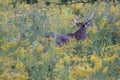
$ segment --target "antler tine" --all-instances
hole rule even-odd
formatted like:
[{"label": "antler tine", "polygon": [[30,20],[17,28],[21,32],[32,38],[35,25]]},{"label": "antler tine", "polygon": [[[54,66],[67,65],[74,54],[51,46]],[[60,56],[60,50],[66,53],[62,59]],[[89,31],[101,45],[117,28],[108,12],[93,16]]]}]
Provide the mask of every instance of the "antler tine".
[{"label": "antler tine", "polygon": [[76,19],[78,20],[84,16],[82,15],[83,16],[80,16]]},{"label": "antler tine", "polygon": [[79,16],[76,20],[75,15],[73,19],[75,23],[81,23],[77,21],[79,20],[79,19],[83,17],[84,16]]},{"label": "antler tine", "polygon": [[87,18],[82,22],[85,23],[89,21],[93,18],[94,14],[93,12],[90,16],[90,17]]},{"label": "antler tine", "polygon": [[74,14],[73,17],[74,15],[73,20],[75,23],[79,23],[77,20],[77,18],[76,20]]}]

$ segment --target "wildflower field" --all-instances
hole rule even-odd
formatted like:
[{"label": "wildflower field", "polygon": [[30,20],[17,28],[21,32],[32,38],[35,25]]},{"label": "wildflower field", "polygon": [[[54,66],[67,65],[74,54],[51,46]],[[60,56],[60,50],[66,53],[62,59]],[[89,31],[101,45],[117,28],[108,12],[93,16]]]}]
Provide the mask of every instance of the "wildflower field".
[{"label": "wildflower field", "polygon": [[[87,4],[78,3],[70,5],[58,5],[52,4],[48,6],[44,4],[46,0],[38,0],[38,2],[32,5],[24,3],[20,3],[19,0],[0,0],[0,80],[120,80],[120,4],[114,6],[113,3],[109,3],[109,5],[103,2],[100,2],[92,4],[89,3]],[[94,12],[94,16],[91,21],[94,23],[93,27],[87,27],[87,36],[85,40],[81,41],[76,41],[73,37],[65,44],[61,46],[56,45],[54,37],[49,39],[44,36],[48,35],[50,32],[61,33],[61,34],[72,33],[78,29],[76,25],[73,21],[73,16],[77,17],[80,15],[84,15],[84,19],[92,13],[90,12]],[[58,1],[56,0],[50,0],[53,1]],[[82,19],[79,20],[82,21]]]}]

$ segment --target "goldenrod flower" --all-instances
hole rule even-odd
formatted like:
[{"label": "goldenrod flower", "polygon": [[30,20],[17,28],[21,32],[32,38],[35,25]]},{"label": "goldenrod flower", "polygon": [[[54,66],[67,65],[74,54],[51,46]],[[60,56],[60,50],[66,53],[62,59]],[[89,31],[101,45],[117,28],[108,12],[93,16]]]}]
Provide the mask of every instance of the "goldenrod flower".
[{"label": "goldenrod flower", "polygon": [[119,27],[120,26],[120,22],[115,22],[115,26]]},{"label": "goldenrod flower", "polygon": [[17,62],[16,67],[18,70],[24,70],[24,64],[21,62]]},{"label": "goldenrod flower", "polygon": [[106,61],[113,61],[119,58],[120,57],[116,54],[114,54],[111,56],[106,55],[104,59]]},{"label": "goldenrod flower", "polygon": [[100,24],[100,29],[104,29],[107,22],[108,22],[107,18],[104,17],[101,21]]},{"label": "goldenrod flower", "polygon": [[37,50],[37,52],[41,52],[42,51],[44,47],[42,45],[38,45]]},{"label": "goldenrod flower", "polygon": [[16,42],[10,42],[9,41],[8,46],[16,46]]},{"label": "goldenrod flower", "polygon": [[64,61],[69,62],[71,60],[69,56],[67,55],[65,55],[63,59]]},{"label": "goldenrod flower", "polygon": [[36,62],[39,64],[37,65],[42,65],[44,63],[41,61]]},{"label": "goldenrod flower", "polygon": [[73,58],[71,60],[76,62],[81,60],[79,56],[78,58],[77,54],[76,56],[73,56]]},{"label": "goldenrod flower", "polygon": [[95,72],[99,71],[102,67],[102,61],[100,60],[99,62],[95,63],[95,67],[94,65],[93,70]]},{"label": "goldenrod flower", "polygon": [[27,50],[22,47],[19,49],[19,51],[22,57],[25,57],[25,55],[27,51]]},{"label": "goldenrod flower", "polygon": [[112,4],[111,9],[112,14],[115,10],[115,8]]},{"label": "goldenrod flower", "polygon": [[102,72],[105,73],[107,73],[108,69],[108,67],[105,67]]},{"label": "goldenrod flower", "polygon": [[95,54],[93,54],[90,59],[90,60],[94,62],[93,72],[94,71],[95,72],[102,68],[102,59],[98,56]]},{"label": "goldenrod flower", "polygon": [[1,46],[2,51],[7,52],[7,47],[4,45]]},{"label": "goldenrod flower", "polygon": [[97,26],[95,24],[92,28],[92,33],[95,34],[97,33]]}]

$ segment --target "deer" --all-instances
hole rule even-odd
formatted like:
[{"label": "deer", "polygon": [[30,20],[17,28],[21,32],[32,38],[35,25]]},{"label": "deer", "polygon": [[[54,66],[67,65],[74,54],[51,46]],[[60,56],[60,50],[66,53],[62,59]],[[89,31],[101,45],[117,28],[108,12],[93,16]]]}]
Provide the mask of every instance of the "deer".
[{"label": "deer", "polygon": [[76,24],[78,28],[75,32],[66,34],[55,33],[53,32],[47,35],[46,37],[49,38],[50,37],[55,38],[55,42],[57,45],[61,45],[64,44],[69,41],[70,38],[74,38],[78,41],[83,40],[85,39],[87,34],[86,29],[86,27],[89,27],[87,26],[92,27],[93,26],[93,22],[92,24],[91,19],[93,18],[94,14],[93,12],[91,15],[81,22],[77,21],[81,18],[83,17],[79,16],[76,20],[75,16],[73,19],[74,23]]}]

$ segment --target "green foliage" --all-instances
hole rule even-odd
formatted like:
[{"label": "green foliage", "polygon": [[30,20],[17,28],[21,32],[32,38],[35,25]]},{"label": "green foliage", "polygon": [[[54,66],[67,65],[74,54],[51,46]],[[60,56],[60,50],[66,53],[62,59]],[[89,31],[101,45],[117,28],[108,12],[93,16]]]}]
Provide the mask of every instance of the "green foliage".
[{"label": "green foliage", "polygon": [[50,4],[50,2],[46,1],[45,3],[48,7]]},{"label": "green foliage", "polygon": [[67,4],[69,0],[61,0],[62,5],[63,4]]},{"label": "green foliage", "polygon": [[[49,7],[44,5],[44,1],[39,0],[38,4],[33,5],[23,4],[25,5],[17,4],[16,8],[12,8],[11,5],[7,5],[4,1],[0,1],[6,7],[0,7],[1,12],[0,13],[1,17],[0,18],[0,80],[112,80],[119,80],[120,70],[120,35],[119,37],[120,31],[120,13],[119,15],[120,9],[119,5],[114,6],[114,5],[109,6],[109,11],[104,3],[97,3],[84,5],[80,3],[81,4],[66,5],[59,6],[57,5],[49,5]],[[94,22],[94,27],[87,27],[87,36],[85,40],[81,41],[77,41],[72,37],[66,44],[59,46],[55,44],[55,38],[45,38],[45,36],[51,32],[64,34],[73,32],[79,28],[75,25],[73,21],[73,17],[78,18],[81,13],[83,17],[78,21],[82,21],[89,16],[91,12],[96,13],[91,21]],[[67,4],[67,1],[71,1],[69,0],[64,2]],[[53,0],[56,1],[58,0]],[[76,1],[78,0],[73,0]]]},{"label": "green foliage", "polygon": [[25,0],[27,4],[33,4],[39,2],[36,0]]},{"label": "green foliage", "polygon": [[0,39],[1,39],[5,38],[7,33],[5,33],[7,32],[3,30],[1,26],[0,29]]}]

